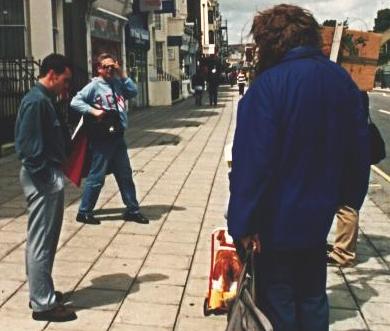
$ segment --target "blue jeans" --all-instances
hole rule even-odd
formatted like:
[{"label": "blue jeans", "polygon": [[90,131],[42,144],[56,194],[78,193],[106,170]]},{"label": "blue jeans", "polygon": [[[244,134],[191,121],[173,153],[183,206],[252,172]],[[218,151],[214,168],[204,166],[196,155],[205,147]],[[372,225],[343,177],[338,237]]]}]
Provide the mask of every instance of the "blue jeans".
[{"label": "blue jeans", "polygon": [[117,183],[122,197],[123,202],[129,212],[135,213],[139,211],[139,205],[137,200],[135,187],[132,176],[132,171],[127,152],[127,147],[122,135],[107,138],[103,140],[93,139],[90,142],[89,147],[91,155],[91,167],[85,185],[79,209],[79,213],[86,215],[91,215],[105,181],[105,177],[109,170],[114,174]]},{"label": "blue jeans", "polygon": [[260,307],[271,321],[275,331],[329,331],[329,309],[326,291],[326,247],[321,247],[297,251],[265,251],[259,255],[256,261],[256,292],[258,296],[257,301]]}]

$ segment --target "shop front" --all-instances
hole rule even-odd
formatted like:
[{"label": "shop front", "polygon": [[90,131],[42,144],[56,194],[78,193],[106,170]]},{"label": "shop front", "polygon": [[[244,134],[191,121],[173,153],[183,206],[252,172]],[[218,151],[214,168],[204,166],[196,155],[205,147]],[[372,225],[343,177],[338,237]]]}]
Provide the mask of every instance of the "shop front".
[{"label": "shop front", "polygon": [[93,10],[90,19],[91,50],[93,64],[95,64],[98,55],[106,52],[112,54],[122,65],[125,59],[123,49],[124,48],[123,27],[127,20],[127,18],[103,9],[98,8]]},{"label": "shop front", "polygon": [[135,100],[135,105],[138,107],[148,107],[148,86],[147,63],[147,53],[150,47],[150,37],[149,32],[146,27],[147,25],[146,15],[139,14],[130,16],[125,30],[126,32],[126,59],[128,73],[137,84],[138,90],[138,94]]}]

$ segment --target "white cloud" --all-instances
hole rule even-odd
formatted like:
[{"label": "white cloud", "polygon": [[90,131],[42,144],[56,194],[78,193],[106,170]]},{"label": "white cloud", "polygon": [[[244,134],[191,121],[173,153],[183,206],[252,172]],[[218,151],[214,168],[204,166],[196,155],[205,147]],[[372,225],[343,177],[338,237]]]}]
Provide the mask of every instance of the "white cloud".
[{"label": "white cloud", "polygon": [[288,3],[298,5],[311,11],[320,24],[327,19],[331,19],[344,20],[348,18],[349,24],[351,28],[362,30],[371,30],[374,25],[374,21],[377,11],[385,7],[390,7],[390,0],[283,0],[219,0],[221,13],[224,19],[228,20],[229,43],[239,43],[242,35],[243,40],[249,40],[246,36],[248,35],[253,17],[257,10],[263,10],[281,3]]}]

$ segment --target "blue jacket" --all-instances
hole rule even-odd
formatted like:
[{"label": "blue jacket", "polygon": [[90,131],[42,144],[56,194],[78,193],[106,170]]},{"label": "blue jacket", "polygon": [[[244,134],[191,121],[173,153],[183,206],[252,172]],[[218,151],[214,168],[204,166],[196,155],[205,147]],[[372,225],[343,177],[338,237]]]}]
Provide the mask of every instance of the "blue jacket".
[{"label": "blue jacket", "polygon": [[23,165],[31,175],[35,175],[44,180],[50,179],[50,172],[52,167],[59,167],[66,161],[66,139],[59,115],[56,111],[54,105],[55,95],[51,94],[42,84],[38,83],[23,97],[20,105],[15,126],[15,149],[17,154]]},{"label": "blue jacket", "polygon": [[239,103],[233,147],[232,170],[230,176],[230,199],[228,211],[228,224],[229,232],[235,240],[250,234],[259,233],[264,248],[279,249],[309,248],[325,244],[332,221],[338,206],[346,204],[356,209],[360,208],[367,192],[370,166],[367,118],[362,103],[361,93],[346,71],[323,56],[319,50],[309,47],[299,47],[289,51],[279,64],[265,71],[257,78]]}]

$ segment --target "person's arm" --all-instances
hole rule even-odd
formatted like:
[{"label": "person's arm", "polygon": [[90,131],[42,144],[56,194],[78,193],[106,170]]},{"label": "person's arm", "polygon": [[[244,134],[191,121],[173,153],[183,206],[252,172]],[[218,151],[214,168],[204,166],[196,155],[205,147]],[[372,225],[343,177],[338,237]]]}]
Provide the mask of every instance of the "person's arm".
[{"label": "person's arm", "polygon": [[37,176],[41,179],[44,180],[50,176],[50,170],[48,166],[48,161],[45,157],[44,133],[50,128],[46,128],[44,121],[50,116],[47,116],[47,106],[43,100],[37,100],[23,105],[23,113],[18,115],[23,117],[17,121],[15,141],[16,145],[16,151],[21,160],[23,165],[30,174]]},{"label": "person's arm", "polygon": [[275,159],[279,150],[280,142],[279,138],[280,116],[277,108],[274,104],[270,84],[266,81],[267,76],[253,85],[239,103],[236,128],[233,145],[232,156],[232,170],[230,176],[230,198],[228,210],[228,232],[236,241],[255,234],[256,222],[261,222],[261,204],[266,193],[275,167]]},{"label": "person's arm", "polygon": [[122,77],[124,78],[120,78],[121,88],[121,92],[125,99],[129,99],[134,97],[137,95],[138,91],[137,86],[133,81],[131,78],[127,77]]},{"label": "person's arm", "polygon": [[91,105],[94,103],[94,84],[95,83],[91,82],[88,84],[73,97],[70,105],[72,110],[80,112],[83,115],[91,114],[97,117],[101,117],[105,113],[104,110],[98,108]]},{"label": "person's arm", "polygon": [[342,188],[342,199],[341,204],[350,206],[359,211],[361,207],[368,190],[369,177],[370,171],[370,143],[368,125],[368,97],[366,101],[355,85],[351,90],[350,103],[348,108],[349,132],[346,160],[343,171],[344,174]]}]

